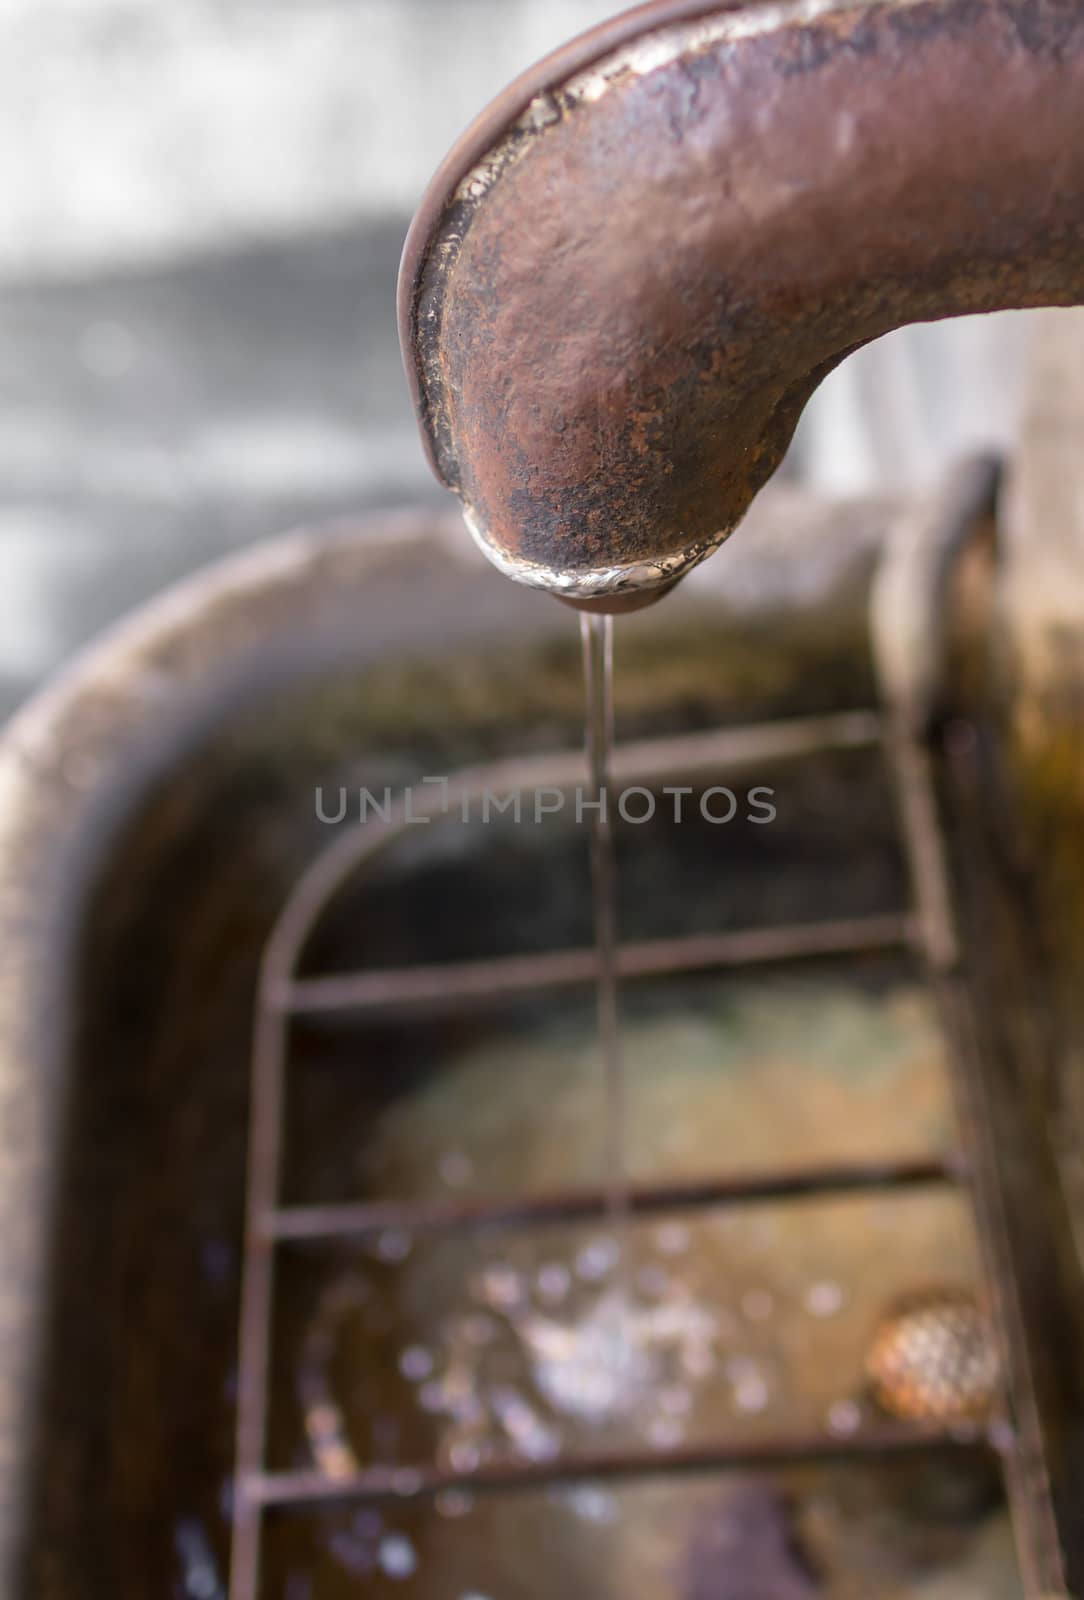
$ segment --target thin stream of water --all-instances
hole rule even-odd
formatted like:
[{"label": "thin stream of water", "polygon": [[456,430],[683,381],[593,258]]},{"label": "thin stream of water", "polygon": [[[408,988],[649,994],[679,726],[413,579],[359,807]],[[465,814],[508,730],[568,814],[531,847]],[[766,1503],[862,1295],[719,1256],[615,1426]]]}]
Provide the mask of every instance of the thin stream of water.
[{"label": "thin stream of water", "polygon": [[594,929],[598,963],[597,1006],[605,1101],[604,1122],[605,1178],[607,1206],[623,1254],[627,1254],[628,1187],[625,1163],[625,1089],[618,1015],[617,879],[610,799],[610,768],[614,737],[613,694],[613,620],[611,616],[582,613],[581,622],[586,702],[586,751],[592,822],[591,858]]}]

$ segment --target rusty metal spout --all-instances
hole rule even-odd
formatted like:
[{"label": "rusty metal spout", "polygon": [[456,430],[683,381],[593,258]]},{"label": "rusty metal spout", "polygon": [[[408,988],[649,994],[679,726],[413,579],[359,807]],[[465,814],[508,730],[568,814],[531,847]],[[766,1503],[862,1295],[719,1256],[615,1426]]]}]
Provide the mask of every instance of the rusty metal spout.
[{"label": "rusty metal spout", "polygon": [[400,331],[422,432],[436,475],[460,497],[468,525],[486,554],[510,576],[570,599],[612,607],[621,596],[660,593],[725,540],[782,458],[804,406],[823,377],[850,351],[900,325],[959,314],[1084,301],[1084,7],[1076,0],[765,0],[755,3],[655,0],[570,44],[520,79],[468,130],[435,177],[408,237],[400,283]]}]

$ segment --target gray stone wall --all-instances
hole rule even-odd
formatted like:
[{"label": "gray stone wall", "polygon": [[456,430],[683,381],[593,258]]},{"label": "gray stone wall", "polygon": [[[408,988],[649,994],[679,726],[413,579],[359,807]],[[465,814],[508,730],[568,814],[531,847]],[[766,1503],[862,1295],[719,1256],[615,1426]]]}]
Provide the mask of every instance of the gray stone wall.
[{"label": "gray stone wall", "polygon": [[[414,432],[399,364],[392,307],[398,255],[411,210],[447,145],[497,90],[541,54],[617,9],[621,0],[0,0],[0,715],[96,630],[177,576],[242,544],[318,518],[436,496]],[[905,330],[859,354],[831,377],[809,411],[787,468],[794,482],[834,495],[922,490],[965,448],[1012,445],[1031,324],[1023,315]]]},{"label": "gray stone wall", "polygon": [[0,0],[0,274],[9,279],[107,269],[380,217],[410,214],[428,177],[454,137],[504,83],[546,51],[621,7],[612,0]]}]

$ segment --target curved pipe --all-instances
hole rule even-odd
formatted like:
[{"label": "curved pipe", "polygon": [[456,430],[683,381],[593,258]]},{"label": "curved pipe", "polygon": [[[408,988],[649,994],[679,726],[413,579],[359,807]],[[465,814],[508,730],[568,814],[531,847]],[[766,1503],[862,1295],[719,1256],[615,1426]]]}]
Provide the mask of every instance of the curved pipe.
[{"label": "curved pipe", "polygon": [[435,178],[408,238],[400,284],[401,335],[423,433],[437,475],[460,496],[469,525],[487,554],[513,578],[603,605],[669,584],[726,538],[782,458],[806,401],[825,375],[853,349],[905,323],[1013,307],[1084,301],[1084,7],[1076,0],[773,0],[747,5],[657,0],[574,42],[518,82],[465,135]]}]

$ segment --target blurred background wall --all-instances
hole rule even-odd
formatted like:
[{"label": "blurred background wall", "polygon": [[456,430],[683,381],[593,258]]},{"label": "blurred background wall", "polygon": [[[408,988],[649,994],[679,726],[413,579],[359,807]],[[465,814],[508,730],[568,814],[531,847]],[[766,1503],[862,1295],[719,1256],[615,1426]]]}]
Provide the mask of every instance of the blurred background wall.
[{"label": "blurred background wall", "polygon": [[[301,521],[438,496],[422,462],[399,368],[392,306],[398,254],[412,207],[448,144],[492,94],[538,55],[617,9],[615,0],[0,0],[0,714],[103,624],[175,577],[223,552]],[[905,331],[858,355],[828,382],[804,423],[787,470],[812,486],[835,493],[921,488],[951,455],[975,443],[1006,444],[1014,434],[1031,319],[1020,315]]]}]

